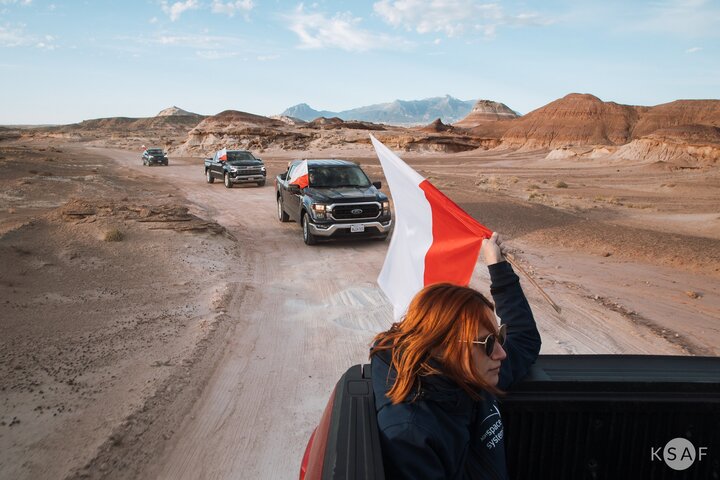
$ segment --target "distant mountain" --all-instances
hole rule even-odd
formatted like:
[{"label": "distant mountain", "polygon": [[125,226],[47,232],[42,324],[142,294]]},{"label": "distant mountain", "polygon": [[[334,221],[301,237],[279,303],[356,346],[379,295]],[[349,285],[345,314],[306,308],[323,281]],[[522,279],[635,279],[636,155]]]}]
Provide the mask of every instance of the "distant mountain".
[{"label": "distant mountain", "polygon": [[306,121],[311,121],[322,116],[328,118],[337,116],[337,112],[323,111],[319,111],[315,110],[305,103],[303,103],[290,107],[280,114],[280,116],[297,118]]},{"label": "distant mountain", "polygon": [[442,97],[436,97],[412,101],[397,100],[387,103],[376,104],[338,112],[313,110],[308,104],[300,104],[287,109],[280,115],[293,117],[308,121],[321,117],[329,118],[336,117],[345,120],[353,120],[396,125],[426,125],[439,117],[444,124],[454,123],[466,117],[471,111],[476,102],[475,100],[463,101],[447,95]]},{"label": "distant mountain", "polygon": [[156,115],[157,117],[170,116],[201,116],[198,114],[186,111],[176,106],[172,106],[161,111]]}]

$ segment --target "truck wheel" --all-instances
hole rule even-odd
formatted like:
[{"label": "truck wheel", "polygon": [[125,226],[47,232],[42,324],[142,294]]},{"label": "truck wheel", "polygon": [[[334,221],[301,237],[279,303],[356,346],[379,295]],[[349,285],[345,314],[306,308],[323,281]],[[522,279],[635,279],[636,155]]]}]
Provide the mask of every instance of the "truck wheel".
[{"label": "truck wheel", "polygon": [[306,245],[313,245],[317,243],[316,236],[311,233],[309,229],[309,222],[307,213],[303,213],[302,218],[302,222],[303,240]]},{"label": "truck wheel", "polygon": [[214,179],[215,180],[211,173],[210,169],[206,169],[205,174],[206,172],[206,181],[211,184],[214,183]]},{"label": "truck wheel", "polygon": [[224,184],[226,188],[232,188],[233,185],[231,181],[228,173],[225,173],[224,176]]},{"label": "truck wheel", "polygon": [[266,182],[264,181],[266,180],[262,180],[262,181],[257,182],[257,185],[260,187],[264,186]]},{"label": "truck wheel", "polygon": [[278,220],[283,223],[285,223],[289,221],[289,217],[287,213],[286,214],[283,208],[283,206],[282,197],[278,195],[277,202],[277,210]]}]

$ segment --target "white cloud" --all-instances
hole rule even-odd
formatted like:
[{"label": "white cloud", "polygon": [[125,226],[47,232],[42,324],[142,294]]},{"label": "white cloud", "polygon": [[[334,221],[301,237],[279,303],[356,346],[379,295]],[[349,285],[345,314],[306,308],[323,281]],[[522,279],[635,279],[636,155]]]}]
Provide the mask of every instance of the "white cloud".
[{"label": "white cloud", "polygon": [[157,24],[158,22],[158,18],[156,17],[152,17],[149,21],[150,24]]},{"label": "white cloud", "polygon": [[200,7],[198,0],[192,0],[178,1],[171,4],[172,5],[168,4],[167,0],[162,0],[161,5],[162,9],[170,18],[173,22],[179,19],[182,13],[188,10],[196,9]]},{"label": "white cloud", "polygon": [[687,53],[691,54],[696,53],[702,50],[702,48],[700,47],[693,47],[689,49],[687,49],[685,53]]},{"label": "white cloud", "polygon": [[280,55],[266,55],[262,56],[257,56],[257,60],[260,61],[270,61],[275,60],[280,58]]},{"label": "white cloud", "polygon": [[213,0],[211,8],[213,13],[222,13],[233,17],[236,12],[240,11],[249,12],[255,7],[253,0],[243,0],[229,1]]},{"label": "white cloud", "polygon": [[0,0],[0,4],[6,5],[19,4],[23,6],[27,6],[31,5],[32,1],[33,0]]},{"label": "white cloud", "polygon": [[300,42],[300,48],[311,49],[338,48],[343,50],[360,52],[378,49],[396,49],[409,47],[409,43],[405,40],[383,34],[376,33],[363,29],[359,25],[363,20],[358,17],[354,17],[349,13],[339,13],[329,18],[325,13],[311,13],[306,11],[301,3],[292,14],[288,16],[290,23],[289,28],[298,35]]},{"label": "white cloud", "polygon": [[501,25],[546,25],[552,22],[534,13],[523,13],[512,15],[505,13],[501,5],[497,3],[483,3],[476,0],[379,0],[373,6],[374,11],[387,23],[395,27],[401,27],[421,34],[441,32],[450,37],[479,32],[488,37],[494,36],[497,27]]},{"label": "white cloud", "polygon": [[47,50],[53,50],[57,47],[54,42],[55,38],[49,35],[42,36],[38,35],[28,34],[24,31],[24,25],[14,27],[5,25],[7,26],[0,26],[0,48],[5,47],[34,47]]}]

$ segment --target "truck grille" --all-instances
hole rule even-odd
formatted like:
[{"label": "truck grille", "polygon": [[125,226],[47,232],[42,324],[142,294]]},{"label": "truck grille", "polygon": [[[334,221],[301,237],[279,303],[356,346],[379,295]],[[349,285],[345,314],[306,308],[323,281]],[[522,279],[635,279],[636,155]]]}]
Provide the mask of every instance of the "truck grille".
[{"label": "truck grille", "polygon": [[365,204],[347,204],[335,205],[332,210],[332,215],[335,220],[345,220],[368,219],[377,218],[380,214],[380,208],[379,204],[373,203],[369,203]]}]

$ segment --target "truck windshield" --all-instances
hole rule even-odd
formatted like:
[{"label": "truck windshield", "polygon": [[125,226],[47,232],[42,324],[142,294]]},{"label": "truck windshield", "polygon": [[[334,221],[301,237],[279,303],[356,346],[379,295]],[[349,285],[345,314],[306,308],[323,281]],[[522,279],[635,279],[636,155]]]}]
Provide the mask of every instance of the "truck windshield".
[{"label": "truck windshield", "polygon": [[230,163],[234,161],[241,161],[256,160],[254,156],[250,152],[236,151],[227,151],[227,161]]},{"label": "truck windshield", "polygon": [[311,187],[322,188],[353,187],[361,187],[365,188],[370,186],[370,181],[363,171],[359,167],[353,166],[339,166],[335,167],[309,167],[309,183]]},{"label": "truck windshield", "polygon": [[150,154],[155,155],[161,155],[163,154],[163,150],[161,149],[149,149],[146,151]]}]

